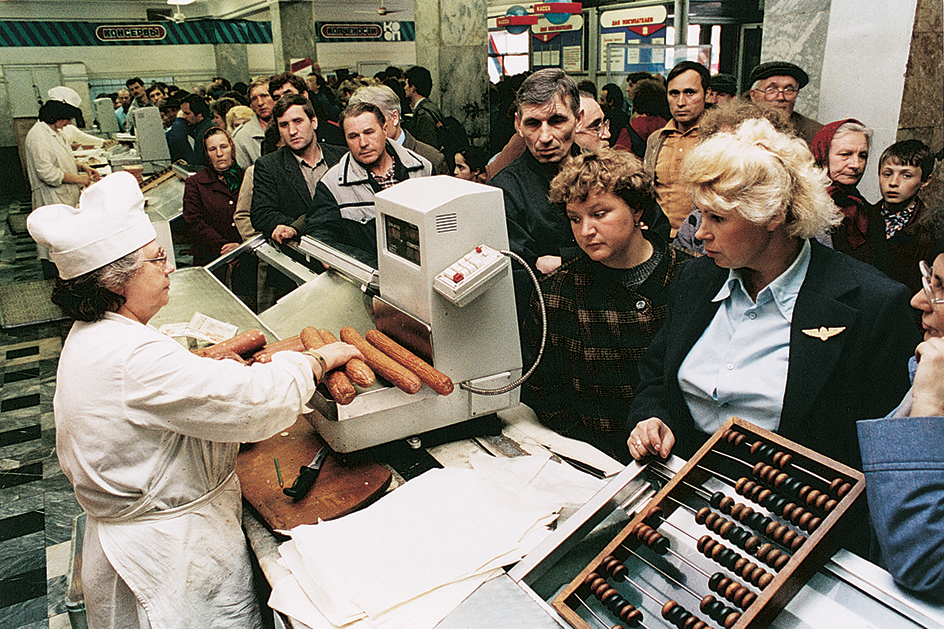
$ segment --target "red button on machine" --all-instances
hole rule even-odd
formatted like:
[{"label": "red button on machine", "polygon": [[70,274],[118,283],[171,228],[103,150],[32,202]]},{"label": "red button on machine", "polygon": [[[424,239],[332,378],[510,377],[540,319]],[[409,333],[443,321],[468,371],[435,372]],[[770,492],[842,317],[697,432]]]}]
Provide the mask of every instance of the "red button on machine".
[{"label": "red button on machine", "polygon": [[464,279],[464,275],[462,273],[458,272],[453,275],[452,279],[455,283],[459,283],[460,282]]},{"label": "red button on machine", "polygon": [[475,249],[476,253],[482,253],[482,249],[480,246],[476,246]]}]

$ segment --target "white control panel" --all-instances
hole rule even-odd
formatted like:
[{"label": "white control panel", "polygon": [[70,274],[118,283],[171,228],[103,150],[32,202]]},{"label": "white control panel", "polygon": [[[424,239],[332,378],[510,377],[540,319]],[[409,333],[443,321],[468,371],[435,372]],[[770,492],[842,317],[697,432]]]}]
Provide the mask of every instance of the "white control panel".
[{"label": "white control panel", "polygon": [[460,307],[464,306],[472,301],[484,292],[491,280],[497,277],[510,266],[510,261],[500,252],[485,245],[478,245],[470,252],[441,272],[434,279],[433,286],[436,291],[451,302]]}]

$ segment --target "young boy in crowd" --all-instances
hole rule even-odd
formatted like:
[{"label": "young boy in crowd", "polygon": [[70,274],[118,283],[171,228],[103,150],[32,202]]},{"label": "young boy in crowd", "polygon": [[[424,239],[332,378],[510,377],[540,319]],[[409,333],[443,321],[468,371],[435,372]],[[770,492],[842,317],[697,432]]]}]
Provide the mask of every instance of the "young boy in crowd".
[{"label": "young boy in crowd", "polygon": [[927,258],[937,239],[941,237],[936,226],[936,212],[924,205],[917,194],[927,186],[934,164],[934,157],[930,149],[923,143],[917,140],[905,140],[889,146],[882,154],[878,166],[880,191],[883,197],[878,206],[885,223],[888,250],[891,260],[891,277],[909,287],[913,294],[922,288],[921,277],[918,267],[919,261]]}]

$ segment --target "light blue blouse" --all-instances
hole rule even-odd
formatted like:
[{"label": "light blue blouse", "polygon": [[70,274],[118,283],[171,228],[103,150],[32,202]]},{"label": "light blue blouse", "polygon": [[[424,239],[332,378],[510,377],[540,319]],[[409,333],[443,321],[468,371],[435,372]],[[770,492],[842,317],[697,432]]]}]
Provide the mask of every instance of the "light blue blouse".
[{"label": "light blue blouse", "polygon": [[782,274],[758,293],[756,301],[752,300],[744,286],[741,272],[732,269],[727,280],[712,301],[721,303],[712,321],[681,364],[678,375],[680,386],[696,425],[703,432],[711,434],[731,416],[736,416],[774,432],[779,425],[788,370],[792,316],[797,296],[808,271],[811,247],[808,241],[804,241],[798,256]]}]

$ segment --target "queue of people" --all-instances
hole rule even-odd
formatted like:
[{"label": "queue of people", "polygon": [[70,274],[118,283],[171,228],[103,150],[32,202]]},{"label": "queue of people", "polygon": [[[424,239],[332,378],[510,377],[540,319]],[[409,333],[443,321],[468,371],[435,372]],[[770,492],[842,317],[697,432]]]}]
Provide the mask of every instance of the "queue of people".
[{"label": "queue of people", "polygon": [[[206,98],[194,92],[180,99],[167,131],[182,121],[206,167],[187,180],[183,211],[192,235],[196,263],[207,263],[259,233],[279,244],[307,234],[369,265],[376,265],[374,195],[408,178],[450,173],[502,189],[510,246],[540,278],[547,309],[548,343],[538,369],[521,389],[541,422],[622,460],[691,455],[732,414],[866,472],[875,539],[865,518],[843,540],[844,547],[885,564],[904,587],[930,595],[941,594],[943,480],[938,451],[915,457],[914,449],[934,448],[944,414],[944,236],[938,210],[920,199],[935,163],[928,147],[914,140],[892,145],[877,163],[882,200],[871,206],[858,190],[871,148],[871,132],[861,121],[841,120],[823,126],[794,110],[798,93],[809,82],[798,66],[783,62],[764,63],[751,73],[752,86],[746,97],[731,94],[730,79],[714,79],[703,65],[683,60],[662,81],[652,76],[635,76],[626,99],[617,84],[607,84],[597,99],[560,69],[541,70],[525,77],[505,107],[512,113],[514,135],[493,148],[491,162],[483,150],[442,136],[444,116],[431,101],[428,71],[414,68],[366,85],[352,83],[343,103],[334,101],[328,85],[284,73],[246,85],[251,117],[233,132],[219,127],[239,105],[207,105]],[[274,362],[263,370],[186,356],[146,324],[166,302],[171,271],[143,216],[140,191],[119,172],[92,186],[58,146],[58,128],[78,105],[53,99],[38,125],[31,235],[48,249],[59,274],[54,300],[77,320],[61,355],[59,390],[55,399],[59,456],[91,523],[87,582],[103,585],[88,608],[107,627],[150,616],[184,580],[205,584],[189,609],[205,610],[207,617],[231,616],[256,627],[258,612],[246,595],[245,552],[205,556],[198,541],[223,529],[237,549],[246,548],[239,534],[234,442],[261,439],[291,423],[324,372],[358,353],[344,344]],[[528,278],[513,272],[519,326],[526,365],[539,353],[541,316]],[[87,361],[106,335],[113,341],[92,384],[73,380],[76,361]],[[169,107],[164,91],[128,84],[133,106]],[[43,141],[48,161],[64,174],[39,179]],[[152,558],[154,539],[167,540],[179,553]],[[223,408],[205,404],[206,392],[222,387]],[[92,225],[110,226],[104,243],[92,242]],[[911,306],[920,311],[925,340],[920,344]],[[243,280],[276,281],[273,274],[244,273]],[[144,472],[160,464],[159,479]],[[224,412],[233,422],[213,423]]]}]

